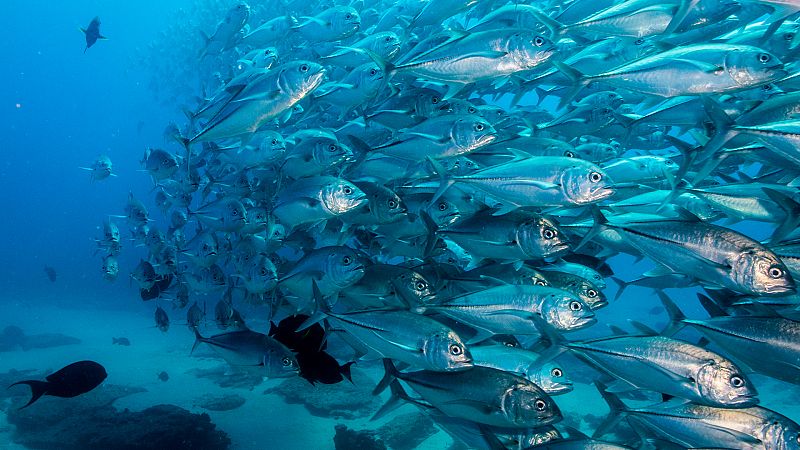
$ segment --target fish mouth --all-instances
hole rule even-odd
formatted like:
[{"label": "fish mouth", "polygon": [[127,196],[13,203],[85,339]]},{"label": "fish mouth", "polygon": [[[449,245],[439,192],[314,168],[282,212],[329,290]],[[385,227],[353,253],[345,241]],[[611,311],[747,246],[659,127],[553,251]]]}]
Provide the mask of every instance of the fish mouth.
[{"label": "fish mouth", "polygon": [[550,388],[548,394],[555,395],[564,394],[572,391],[574,387],[572,383],[554,383]]},{"label": "fish mouth", "polygon": [[593,316],[578,318],[572,322],[572,325],[570,329],[574,330],[577,329],[581,329],[589,326],[597,322],[597,318]]}]

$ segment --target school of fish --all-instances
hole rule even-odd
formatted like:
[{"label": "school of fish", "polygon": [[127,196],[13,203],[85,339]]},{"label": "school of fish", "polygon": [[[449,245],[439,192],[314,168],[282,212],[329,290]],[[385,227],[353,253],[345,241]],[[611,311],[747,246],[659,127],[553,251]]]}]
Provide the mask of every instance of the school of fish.
[{"label": "school of fish", "polygon": [[[350,364],[379,367],[386,373],[374,390],[392,394],[376,418],[410,402],[468,448],[543,448],[576,449],[675,448],[800,449],[800,425],[760,403],[754,372],[793,385],[800,384],[800,301],[795,280],[800,274],[800,153],[799,2],[794,0],[544,0],[519,4],[498,0],[299,1],[259,2],[201,2],[169,31],[170,43],[148,49],[166,61],[153,90],[178,91],[175,79],[200,78],[185,106],[186,122],[167,126],[162,145],[146,150],[141,162],[153,182],[157,218],[131,193],[122,214],[105,222],[97,247],[105,279],[117,279],[122,242],[118,222],[126,222],[136,246],[146,249],[130,276],[144,300],[159,299],[185,309],[197,346],[205,342],[233,366],[248,367],[268,377],[302,376],[311,382],[336,383],[350,378]],[[594,384],[612,412],[592,429],[567,426],[558,402],[575,384]],[[667,328],[630,320],[631,331],[601,323],[595,312],[613,305],[630,285],[650,289],[636,301],[650,307]],[[622,254],[651,262],[653,268],[630,280],[610,258]],[[198,304],[214,303],[214,320],[222,334],[201,335],[207,313]],[[112,175],[109,158],[101,157],[89,170],[97,181]],[[255,331],[244,324],[245,316],[272,321],[271,330]],[[326,351],[336,344],[351,349],[349,361],[338,361]],[[156,306],[156,325],[166,333],[171,323],[166,309]],[[589,328],[597,338],[578,338],[574,332]],[[616,284],[615,299],[605,294],[608,279]],[[706,315],[696,314],[695,292]]]}]

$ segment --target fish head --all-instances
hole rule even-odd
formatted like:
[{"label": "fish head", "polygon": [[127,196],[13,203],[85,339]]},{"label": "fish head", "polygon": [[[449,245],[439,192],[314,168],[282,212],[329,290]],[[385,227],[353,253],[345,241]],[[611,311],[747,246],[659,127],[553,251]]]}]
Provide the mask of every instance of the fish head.
[{"label": "fish head", "polygon": [[427,213],[438,227],[443,227],[451,224],[457,220],[461,215],[460,211],[456,204],[440,197],[436,202],[428,204],[425,209]]},{"label": "fish head", "polygon": [[767,249],[759,248],[754,248],[740,252],[737,260],[733,263],[732,276],[735,282],[756,295],[779,296],[796,292],[796,286],[790,272],[780,259]]},{"label": "fish head", "polygon": [[414,103],[414,110],[413,114],[418,118],[428,118],[438,114],[442,108],[448,109],[449,102],[443,99],[442,94],[432,89],[422,89],[413,97]]},{"label": "fish head", "polygon": [[577,164],[563,171],[561,178],[561,185],[565,195],[572,203],[580,205],[595,203],[610,197],[614,194],[613,182],[605,172],[597,166],[593,164],[586,166]]},{"label": "fish head", "polygon": [[435,293],[430,284],[421,274],[412,271],[402,273],[399,277],[392,281],[395,287],[404,299],[409,300],[409,304],[424,304],[431,301],[435,295]]},{"label": "fish head", "polygon": [[753,406],[758,403],[757,392],[750,380],[740,370],[727,360],[711,360],[701,366],[695,377],[701,395],[717,406],[739,408]]},{"label": "fish head", "polygon": [[763,438],[760,439],[764,442],[769,442],[771,448],[784,450],[795,449],[800,445],[800,428],[797,424],[790,420],[776,417],[769,421],[762,430]]},{"label": "fish head", "polygon": [[263,137],[259,145],[258,149],[260,153],[261,160],[266,163],[273,162],[283,159],[286,151],[286,142],[282,135],[274,131],[268,131],[263,133]]},{"label": "fish head", "polygon": [[319,165],[326,167],[343,162],[352,156],[352,152],[347,146],[340,144],[336,138],[332,136],[322,136],[314,140],[314,144],[313,155]]},{"label": "fish head", "polygon": [[425,341],[423,347],[423,352],[430,365],[445,371],[456,371],[469,369],[473,366],[472,357],[469,350],[458,335],[453,330],[439,332],[430,336]]},{"label": "fish head", "polygon": [[244,3],[238,3],[231,8],[228,12],[225,19],[226,23],[239,24],[243,25],[248,20],[250,12],[250,8],[248,4]]},{"label": "fish head", "polygon": [[547,363],[543,365],[534,363],[526,369],[526,377],[544,390],[547,394],[555,395],[570,392],[573,388],[572,382],[565,376],[562,368],[553,363]]},{"label": "fish head", "polygon": [[748,87],[771,82],[786,77],[789,73],[785,70],[784,65],[778,57],[762,49],[756,47],[742,46],[734,49],[728,52],[725,57],[725,67],[729,75],[739,87]]},{"label": "fish head", "polygon": [[265,256],[261,256],[253,263],[249,272],[251,282],[260,286],[263,291],[268,291],[274,288],[277,284],[277,269],[270,259]]},{"label": "fish head", "polygon": [[267,373],[267,378],[286,378],[295,376],[300,370],[295,354],[290,350],[278,342],[273,340],[272,345],[268,345],[263,355],[263,365]]},{"label": "fish head", "polygon": [[344,288],[357,282],[364,276],[366,264],[369,262],[354,250],[348,247],[342,246],[337,247],[329,247],[325,263],[326,266],[325,271],[331,278],[334,284],[341,288]]},{"label": "fish head", "polygon": [[408,209],[400,197],[396,193],[389,189],[375,184],[369,199],[369,205],[370,211],[380,223],[392,223],[408,213]]},{"label": "fish head", "polygon": [[524,252],[531,257],[540,258],[554,257],[564,253],[568,250],[569,246],[565,235],[561,233],[557,226],[552,220],[544,217],[531,219],[522,223],[517,229],[516,234],[516,239],[517,243]]},{"label": "fish head", "polygon": [[546,297],[542,305],[542,314],[547,321],[556,328],[560,330],[575,330],[584,328],[596,322],[595,314],[585,301],[574,295],[565,291],[557,290],[561,292],[553,292]]},{"label": "fish head", "polygon": [[479,116],[469,115],[455,120],[451,132],[451,138],[455,145],[460,148],[459,154],[467,153],[484,146],[496,140],[498,133],[494,127],[487,121]]},{"label": "fish head", "polygon": [[331,13],[330,25],[340,39],[348,37],[358,31],[361,25],[361,18],[358,12],[354,8],[347,6],[337,6],[330,9]]},{"label": "fish head", "polygon": [[297,100],[302,99],[321,84],[325,76],[325,70],[320,64],[309,61],[304,61],[300,60],[281,65],[278,83],[284,93]]},{"label": "fish head", "polygon": [[334,215],[340,215],[353,210],[367,203],[367,198],[366,194],[352,183],[341,179],[337,179],[328,183],[323,187],[322,194],[322,198],[325,208]]},{"label": "fish head", "polygon": [[278,57],[278,50],[274,47],[268,47],[264,49],[261,49],[256,56],[252,59],[253,65],[256,68],[269,69],[277,63]]},{"label": "fish head", "polygon": [[544,36],[534,32],[522,31],[518,31],[509,36],[507,44],[507,50],[514,60],[522,67],[530,69],[536,67],[550,59],[555,53],[556,47],[553,41]]},{"label": "fish head", "polygon": [[401,41],[397,34],[393,32],[384,32],[376,35],[371,47],[374,52],[385,60],[392,60],[400,50],[401,46]]},{"label": "fish head", "polygon": [[562,418],[560,410],[553,400],[542,389],[531,383],[517,383],[503,393],[501,400],[501,410],[508,421],[517,425],[527,427],[538,425],[543,425],[556,422]]}]

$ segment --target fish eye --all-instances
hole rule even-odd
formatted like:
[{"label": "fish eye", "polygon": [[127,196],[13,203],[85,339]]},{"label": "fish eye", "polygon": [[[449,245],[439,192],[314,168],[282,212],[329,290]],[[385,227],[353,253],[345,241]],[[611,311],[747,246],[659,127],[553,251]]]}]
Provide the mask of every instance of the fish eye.
[{"label": "fish eye", "polygon": [[260,271],[260,273],[262,276],[266,276],[268,273],[267,269],[262,267]]},{"label": "fish eye", "polygon": [[238,215],[238,211],[236,211],[235,209],[231,211],[231,213],[233,216],[237,216]]},{"label": "fish eye", "polygon": [[477,110],[473,107],[469,107],[467,111],[468,111],[469,114],[474,114],[476,111]]},{"label": "fish eye", "polygon": [[420,281],[416,283],[416,289],[419,290],[423,290],[426,288],[426,284],[423,282]]},{"label": "fish eye", "polygon": [[591,182],[596,183],[602,180],[602,175],[598,172],[591,172],[589,176]]},{"label": "fish eye", "polygon": [[450,344],[449,350],[452,355],[457,356],[462,355],[463,351],[462,347],[456,344],[452,344],[451,346]]},{"label": "fish eye", "polygon": [[570,310],[575,311],[579,311],[582,309],[582,305],[578,302],[576,301],[572,301],[574,302],[570,302],[569,306]]},{"label": "fish eye", "polygon": [[388,202],[388,205],[390,209],[393,209],[397,207],[398,205],[396,201],[392,199],[391,198]]},{"label": "fish eye", "polygon": [[783,277],[784,273],[784,271],[780,268],[776,266],[774,266],[769,269],[769,276],[775,279],[777,279]]},{"label": "fish eye", "polygon": [[447,208],[447,204],[444,202],[440,202],[438,205],[438,209],[441,211],[445,211]]},{"label": "fish eye", "polygon": [[553,368],[551,371],[551,376],[555,378],[558,378],[562,377],[563,373],[561,369],[559,368]]},{"label": "fish eye", "polygon": [[291,360],[287,357],[283,357],[281,361],[283,365],[283,366],[287,367],[291,365]]},{"label": "fish eye", "polygon": [[377,69],[373,68],[370,71],[370,75],[375,75],[377,73]]},{"label": "fish eye", "polygon": [[352,262],[352,258],[349,256],[344,256],[342,260],[342,262],[344,265],[348,265]]},{"label": "fish eye", "polygon": [[435,96],[431,98],[431,102],[434,104],[438,104],[440,100],[437,96]]},{"label": "fish eye", "polygon": [[574,158],[575,156],[575,154],[571,151],[566,151],[564,154],[564,156],[571,158]]},{"label": "fish eye", "polygon": [[771,56],[769,54],[765,53],[759,53],[758,58],[759,62],[763,63],[761,64],[765,64],[767,63],[771,60]]},{"label": "fish eye", "polygon": [[345,186],[343,189],[343,192],[347,195],[348,195],[352,194],[353,190],[349,186]]},{"label": "fish eye", "polygon": [[731,385],[736,388],[742,387],[745,384],[743,379],[741,377],[737,376],[733,376],[730,380]]},{"label": "fish eye", "polygon": [[594,298],[598,296],[598,292],[597,291],[593,289],[589,289],[586,293],[589,298]]},{"label": "fish eye", "polygon": [[335,144],[331,144],[330,146],[329,144],[328,150],[331,152],[335,152],[337,150],[337,146]]},{"label": "fish eye", "polygon": [[543,286],[547,286],[547,284],[542,280],[536,280],[535,283],[536,285]]},{"label": "fish eye", "polygon": [[642,45],[644,42],[644,38],[639,38],[634,41],[634,45]]},{"label": "fish eye", "polygon": [[545,401],[541,399],[537,399],[534,404],[536,410],[542,412],[540,411],[544,411],[546,409],[547,405]]},{"label": "fish eye", "polygon": [[482,123],[476,123],[474,126],[474,130],[478,132],[483,131],[485,127],[484,126]]},{"label": "fish eye", "polygon": [[301,64],[300,68],[299,69],[302,73],[308,72],[309,68],[310,67],[306,64]]},{"label": "fish eye", "polygon": [[794,39],[795,35],[794,33],[787,33],[783,35],[784,39],[788,41],[792,41]]},{"label": "fish eye", "polygon": [[349,13],[348,13],[345,15],[345,19],[348,20],[352,18],[352,15]]},{"label": "fish eye", "polygon": [[271,145],[277,145],[277,139],[272,139],[271,141]]},{"label": "fish eye", "polygon": [[556,236],[556,232],[553,230],[549,228],[546,228],[543,232],[543,236],[547,239],[552,239]]},{"label": "fish eye", "polygon": [[763,85],[762,88],[763,90],[768,91],[772,90],[772,85],[770,84],[765,84],[767,85]]},{"label": "fish eye", "polygon": [[384,38],[385,43],[386,42],[390,42],[392,41],[392,37],[390,36],[388,36]]},{"label": "fish eye", "polygon": [[544,45],[545,43],[545,39],[540,36],[536,36],[533,41],[535,46],[540,47]]}]

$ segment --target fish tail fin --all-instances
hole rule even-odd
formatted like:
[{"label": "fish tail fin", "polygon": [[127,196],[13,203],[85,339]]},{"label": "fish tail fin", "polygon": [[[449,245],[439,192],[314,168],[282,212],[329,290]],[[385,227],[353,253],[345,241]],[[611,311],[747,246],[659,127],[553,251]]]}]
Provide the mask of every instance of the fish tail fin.
[{"label": "fish tail fin", "polygon": [[699,301],[701,305],[706,311],[710,317],[724,317],[728,315],[720,306],[709,297],[703,294],[699,293],[697,295]]},{"label": "fish tail fin", "polygon": [[666,329],[662,331],[662,335],[667,336],[672,336],[685,326],[684,321],[686,318],[682,312],[674,302],[662,291],[658,289],[657,294],[669,316],[670,321]]},{"label": "fish tail fin", "polygon": [[353,383],[351,371],[351,367],[355,362],[356,361],[351,361],[341,366],[340,371],[340,372],[351,384]]},{"label": "fish tail fin", "polygon": [[571,102],[583,88],[587,86],[590,82],[586,75],[574,68],[560,61],[552,61],[552,64],[573,83],[573,87],[569,90],[565,96],[563,96],[559,103],[558,108],[561,109]]},{"label": "fish tail fin", "polygon": [[715,132],[714,136],[705,144],[697,158],[698,161],[704,161],[710,158],[730,140],[738,133],[732,128],[736,125],[734,119],[730,117],[721,105],[715,100],[706,96],[702,96],[701,99],[706,113],[711,120],[714,126]]},{"label": "fish tail fin", "polygon": [[395,380],[397,375],[399,372],[391,359],[385,358],[383,362],[385,373],[383,377],[371,394],[378,395],[382,392]]},{"label": "fish tail fin", "polygon": [[773,244],[779,242],[791,232],[797,228],[800,223],[800,204],[788,196],[781,192],[768,188],[761,188],[769,197],[773,201],[782,209],[786,212],[786,216],[782,222],[775,230],[770,238],[769,242]]},{"label": "fish tail fin", "polygon": [[25,380],[10,385],[9,388],[17,385],[24,384],[30,386],[32,396],[30,400],[23,406],[18,409],[22,409],[25,408],[35,402],[47,392],[49,386],[49,382],[34,380]]},{"label": "fish tail fin", "polygon": [[434,173],[439,176],[440,180],[440,185],[433,197],[430,203],[434,203],[456,182],[451,178],[447,177],[446,171],[440,163],[429,157],[428,156],[427,160],[432,168]]},{"label": "fish tail fin", "polygon": [[425,248],[424,252],[425,258],[429,258],[432,254],[438,240],[436,233],[438,228],[437,226],[431,217],[427,212],[423,210],[420,214],[423,220],[427,233],[425,244]]},{"label": "fish tail fin", "polygon": [[389,399],[369,420],[373,421],[383,417],[393,411],[401,405],[400,400],[403,400],[414,403],[418,403],[408,395],[400,384],[396,377],[398,372],[391,359],[383,359],[386,372],[383,378],[373,392],[373,395],[378,395],[388,386],[391,394]]},{"label": "fish tail fin", "polygon": [[119,343],[119,339],[117,338],[112,337],[112,345],[118,344]]},{"label": "fish tail fin", "polygon": [[619,421],[626,415],[628,409],[617,396],[607,391],[607,386],[599,381],[595,381],[594,383],[603,399],[608,405],[610,409],[609,415],[606,418],[597,429],[593,435],[593,437],[598,437],[607,433],[616,426]]},{"label": "fish tail fin", "polygon": [[626,289],[631,283],[632,282],[627,282],[617,277],[613,276],[612,275],[611,279],[617,286],[618,288],[614,298],[615,301],[618,300]]},{"label": "fish tail fin", "polygon": [[573,250],[574,252],[583,247],[603,230],[607,227],[608,221],[600,208],[595,204],[590,207],[594,223],[590,229],[580,242]]},{"label": "fish tail fin", "polygon": [[323,320],[330,311],[330,307],[318,287],[316,280],[312,280],[312,288],[314,300],[316,306],[316,310],[312,316],[311,316],[296,329],[296,332],[300,332]]},{"label": "fish tail fin", "polygon": [[189,354],[193,353],[200,343],[205,342],[205,338],[201,335],[198,329],[198,327],[191,327],[191,328],[195,335],[195,340],[192,348]]}]

